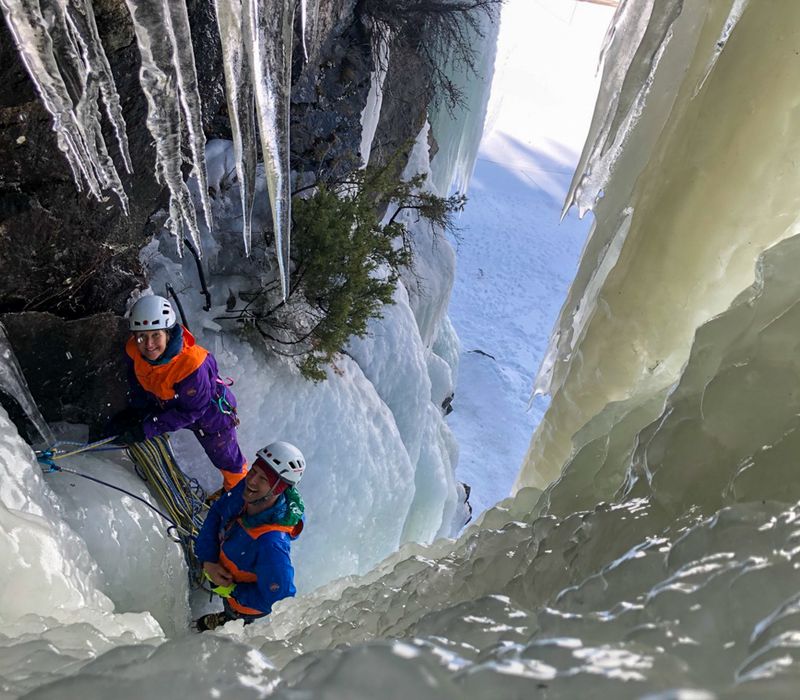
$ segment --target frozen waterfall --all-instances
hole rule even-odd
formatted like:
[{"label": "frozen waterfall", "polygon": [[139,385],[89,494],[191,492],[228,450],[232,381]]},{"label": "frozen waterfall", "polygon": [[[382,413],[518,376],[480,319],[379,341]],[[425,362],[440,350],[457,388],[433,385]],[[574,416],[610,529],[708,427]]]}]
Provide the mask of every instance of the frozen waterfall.
[{"label": "frozen waterfall", "polygon": [[[114,513],[103,512],[99,494],[85,514],[44,482],[29,450],[0,411],[0,551],[10,563],[2,572],[0,686],[5,696],[50,699],[223,697],[441,699],[620,698],[674,699],[795,698],[800,680],[800,507],[797,455],[800,448],[800,277],[800,169],[799,96],[800,3],[712,0],[688,3],[627,3],[620,8],[606,68],[626,62],[615,50],[632,50],[636,56],[597,107],[604,147],[590,142],[576,191],[595,211],[595,229],[553,338],[548,386],[553,400],[533,443],[515,495],[488,512],[456,540],[406,545],[359,576],[348,575],[279,605],[269,619],[245,628],[235,622],[217,633],[183,636],[167,631],[185,612],[161,600],[177,573],[159,528],[124,501]],[[353,510],[340,505],[362,482],[362,441],[349,439],[344,430],[382,423],[369,438],[387,487],[373,494],[406,509],[412,501],[410,458],[413,430],[399,424],[400,409],[423,402],[398,398],[407,387],[372,348],[413,328],[409,304],[360,351],[373,365],[346,356],[325,392],[276,409],[269,389],[303,390],[278,363],[261,368],[272,381],[260,390],[245,384],[245,401],[259,401],[280,430],[296,426],[318,436],[309,464],[327,464],[307,486],[325,520],[317,520],[317,566],[346,566],[341,541],[367,543],[403,536],[372,516],[372,494],[362,491]],[[247,349],[237,355],[220,339],[214,351],[230,367],[251,368]],[[370,398],[346,421],[325,422],[351,395]],[[127,608],[115,608],[119,580],[133,582],[142,598]],[[129,556],[103,558],[102,548],[119,539]],[[90,543],[77,534],[101,522],[109,531]],[[637,6],[646,14],[622,21]],[[86,468],[116,469],[108,462]]]}]

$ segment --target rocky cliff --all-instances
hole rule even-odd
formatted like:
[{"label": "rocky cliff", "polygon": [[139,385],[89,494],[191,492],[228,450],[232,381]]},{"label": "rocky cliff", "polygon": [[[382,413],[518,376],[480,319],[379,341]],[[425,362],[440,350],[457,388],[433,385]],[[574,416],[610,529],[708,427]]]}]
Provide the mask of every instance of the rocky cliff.
[{"label": "rocky cliff", "polygon": [[[124,341],[124,325],[117,322],[133,289],[147,285],[138,253],[160,228],[168,194],[154,177],[155,148],[146,126],[147,105],[138,81],[139,55],[130,18],[123,0],[93,0],[98,27],[120,95],[134,171],[129,176],[118,166],[131,205],[126,216],[113,194],[98,202],[77,189],[66,161],[58,149],[52,119],[39,100],[6,26],[0,28],[0,205],[0,313],[37,401],[46,408],[45,419],[87,422],[97,429],[122,399],[121,366],[107,356]],[[319,10],[307,33],[308,61],[304,57],[298,25],[295,29],[292,84],[291,151],[293,171],[339,176],[358,166],[361,120],[374,67],[372,26],[368,2],[353,0],[319,0]],[[429,95],[428,80],[415,51],[409,30],[395,34],[384,92],[384,105],[374,142],[373,159],[383,162],[409,144],[424,123]],[[229,138],[219,39],[212,0],[188,0],[206,138]],[[96,369],[91,391],[83,383],[86,373],[65,366],[64,357],[79,358],[83,367]],[[120,166],[120,156],[112,148],[111,155]]]}]

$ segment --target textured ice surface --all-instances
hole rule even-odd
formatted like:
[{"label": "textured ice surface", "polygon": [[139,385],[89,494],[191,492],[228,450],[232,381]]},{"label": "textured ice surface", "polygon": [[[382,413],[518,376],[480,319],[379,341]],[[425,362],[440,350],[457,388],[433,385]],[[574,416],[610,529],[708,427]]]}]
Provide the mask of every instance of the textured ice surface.
[{"label": "textured ice surface", "polygon": [[[545,486],[561,471],[563,463],[583,445],[572,437],[608,404],[647,399],[675,383],[688,357],[696,328],[728,307],[733,299],[753,281],[756,258],[766,247],[794,233],[796,174],[792,165],[798,153],[793,124],[785,115],[794,113],[795,98],[785,87],[795,79],[793,53],[795,8],[781,13],[765,13],[761,6],[747,5],[699,93],[695,91],[718,48],[718,40],[729,24],[734,3],[719,0],[698,11],[700,3],[688,3],[673,25],[673,35],[661,58],[649,98],[603,198],[595,206],[596,221],[577,276],[553,335],[552,376],[539,387],[549,389],[553,401],[533,440],[519,484]],[[760,33],[775,30],[782,38],[766,54],[760,50]],[[743,107],[742,81],[759,85],[759,94]],[[665,113],[664,93],[672,95]]]},{"label": "textured ice surface", "polygon": [[[164,635],[150,612],[118,614],[108,594],[106,572],[100,568],[91,553],[92,546],[71,528],[65,515],[65,504],[50,491],[31,450],[20,438],[4,412],[0,408],[0,554],[4,563],[0,577],[0,649],[0,687],[5,697],[16,697],[28,690],[76,671],[97,656],[117,645],[161,641]],[[167,601],[176,594],[168,591],[186,575],[181,568],[178,581],[166,576],[158,577],[158,569],[152,565],[159,556],[158,540],[164,540],[163,528],[151,536],[133,525],[97,543],[115,560],[119,557],[119,547],[136,551],[133,574],[117,580],[117,589],[128,584],[131,590],[123,595],[129,599],[136,599],[138,590],[148,592],[139,610],[166,609],[157,602],[162,597]],[[105,499],[97,502],[83,501],[83,512],[73,510],[67,515],[74,521],[86,516],[92,520],[92,532],[115,524],[102,521],[107,514]],[[127,512],[149,522],[144,513],[128,503]]]},{"label": "textured ice surface", "polygon": [[450,109],[444,102],[434,106],[431,112],[431,131],[438,145],[438,151],[432,162],[432,183],[438,193],[445,197],[453,189],[461,193],[466,192],[482,136],[491,87],[497,48],[497,39],[500,27],[500,7],[490,7],[486,12],[478,11],[475,16],[479,23],[482,36],[476,36],[475,30],[470,27],[464,27],[465,38],[474,48],[472,70],[450,56],[445,59],[443,69],[448,78],[462,94],[462,103]]}]

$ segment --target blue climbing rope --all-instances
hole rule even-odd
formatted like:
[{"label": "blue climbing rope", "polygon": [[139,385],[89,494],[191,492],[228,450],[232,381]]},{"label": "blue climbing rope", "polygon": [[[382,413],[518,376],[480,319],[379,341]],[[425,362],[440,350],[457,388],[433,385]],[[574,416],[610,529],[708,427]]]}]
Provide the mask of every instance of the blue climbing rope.
[{"label": "blue climbing rope", "polygon": [[125,494],[144,504],[153,511],[170,524],[171,528],[181,529],[180,526],[167,515],[143,498],[123,488],[97,478],[66,467],[62,467],[52,463],[44,473],[62,472],[71,474],[103,485]]},{"label": "blue climbing rope", "polygon": [[[91,451],[122,450],[125,446],[113,445],[109,445],[119,438],[115,435],[90,443],[84,443],[68,441],[57,441],[50,448],[36,451],[37,460],[41,463],[50,466],[54,465],[55,461],[76,455],[84,452]],[[58,448],[64,445],[77,448],[68,451],[64,451]]]}]

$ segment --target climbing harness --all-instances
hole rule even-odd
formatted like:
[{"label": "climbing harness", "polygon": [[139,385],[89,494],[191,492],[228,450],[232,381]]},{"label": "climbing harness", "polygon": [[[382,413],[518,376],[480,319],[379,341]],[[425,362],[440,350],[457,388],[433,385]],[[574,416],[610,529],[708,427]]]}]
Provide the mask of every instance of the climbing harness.
[{"label": "climbing harness", "polygon": [[235,405],[231,405],[227,399],[227,388],[233,386],[234,382],[233,378],[227,377],[224,380],[217,376],[216,383],[222,387],[220,395],[211,401],[224,415],[228,415],[232,417],[236,426],[240,423]]}]

